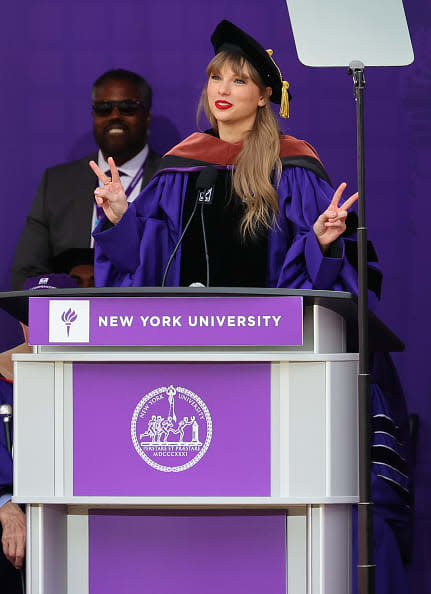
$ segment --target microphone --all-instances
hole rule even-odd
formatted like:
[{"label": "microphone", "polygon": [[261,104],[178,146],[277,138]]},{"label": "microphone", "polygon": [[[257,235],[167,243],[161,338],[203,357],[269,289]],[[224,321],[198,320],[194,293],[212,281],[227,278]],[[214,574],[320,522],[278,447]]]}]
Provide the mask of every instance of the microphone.
[{"label": "microphone", "polygon": [[196,182],[197,198],[198,203],[203,204],[212,204],[214,196],[215,190],[215,186],[218,175],[218,170],[213,166],[207,166],[199,175]]},{"label": "microphone", "polygon": [[12,412],[13,410],[11,404],[2,404],[0,407],[0,416],[3,420],[4,426],[5,437],[7,449],[10,455],[12,455],[12,447],[11,430],[10,423],[12,419]]},{"label": "microphone", "polygon": [[[212,203],[214,197],[216,180],[218,175],[218,170],[213,166],[208,166],[201,171],[197,178],[195,186],[196,194],[196,201],[192,212],[184,227],[183,231],[168,261],[163,277],[162,284],[161,286],[164,287],[169,269],[174,258],[192,221],[199,203],[203,205]],[[204,224],[202,214],[202,220],[204,239],[205,254],[207,265],[207,285],[208,287],[209,275],[209,263]]]}]

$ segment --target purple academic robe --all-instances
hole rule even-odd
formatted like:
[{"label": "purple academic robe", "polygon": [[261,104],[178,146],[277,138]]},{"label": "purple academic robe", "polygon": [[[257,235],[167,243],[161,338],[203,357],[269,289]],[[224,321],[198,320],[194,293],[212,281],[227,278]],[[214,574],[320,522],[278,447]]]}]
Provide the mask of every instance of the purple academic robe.
[{"label": "purple academic robe", "polygon": [[[204,167],[197,167],[187,170],[161,170],[130,207],[119,223],[110,229],[103,231],[103,220],[94,233],[96,251],[95,286],[160,286],[168,260],[182,232],[182,215],[189,171],[198,171]],[[313,227],[315,220],[328,207],[334,192],[329,184],[312,171],[299,167],[285,167],[283,171],[278,189],[279,201],[279,211],[276,225],[269,231],[266,282],[267,287],[340,290],[357,293],[357,273],[345,256],[345,239],[338,239],[339,257],[323,257]],[[181,247],[169,270],[165,286],[178,286],[180,281]]]},{"label": "purple academic robe", "polygon": [[[370,367],[371,379],[370,390],[372,425],[372,464],[371,468],[374,534],[374,561],[376,565],[376,594],[408,594],[409,590],[406,568],[406,563],[410,556],[412,511],[411,484],[408,445],[409,441],[408,416],[403,391],[395,368],[388,353],[373,353]],[[353,527],[353,594],[357,594],[356,569],[358,552],[357,547],[357,514],[355,508]]]}]

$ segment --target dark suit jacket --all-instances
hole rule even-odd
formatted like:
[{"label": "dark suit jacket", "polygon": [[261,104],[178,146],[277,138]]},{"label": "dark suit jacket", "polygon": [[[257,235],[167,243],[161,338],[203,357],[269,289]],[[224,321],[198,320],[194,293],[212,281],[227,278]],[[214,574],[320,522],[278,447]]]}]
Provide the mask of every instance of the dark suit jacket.
[{"label": "dark suit jacket", "polygon": [[[97,185],[97,179],[88,164],[89,160],[97,160],[97,153],[82,159],[49,168],[44,173],[26,221],[25,227],[19,240],[14,259],[12,281],[12,289],[21,289],[26,278],[52,272],[51,261],[53,257],[70,248],[90,248],[91,229],[94,201],[93,192]],[[150,150],[145,166],[141,188],[148,184],[159,166],[160,156]]]}]

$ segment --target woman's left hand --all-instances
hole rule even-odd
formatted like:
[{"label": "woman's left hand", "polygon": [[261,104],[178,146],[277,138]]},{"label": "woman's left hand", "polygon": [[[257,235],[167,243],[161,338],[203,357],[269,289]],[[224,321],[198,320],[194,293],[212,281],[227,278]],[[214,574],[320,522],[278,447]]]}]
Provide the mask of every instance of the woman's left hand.
[{"label": "woman's left hand", "polygon": [[346,220],[349,209],[358,198],[358,193],[352,194],[339,208],[338,205],[347,184],[343,182],[337,189],[334,194],[331,202],[329,206],[319,217],[313,225],[313,230],[317,238],[323,253],[325,253],[331,243],[337,240],[340,235],[346,230]]}]

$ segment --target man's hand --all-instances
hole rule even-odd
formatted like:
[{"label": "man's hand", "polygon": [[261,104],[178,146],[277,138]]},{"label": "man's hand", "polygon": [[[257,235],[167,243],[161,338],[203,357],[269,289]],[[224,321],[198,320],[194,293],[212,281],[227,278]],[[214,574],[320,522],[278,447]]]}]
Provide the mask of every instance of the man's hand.
[{"label": "man's hand", "polygon": [[329,206],[319,217],[314,224],[313,229],[316,236],[321,247],[322,252],[325,253],[328,248],[346,229],[346,221],[348,210],[358,198],[358,193],[353,194],[340,206],[338,206],[339,202],[346,187],[347,183],[342,183],[337,189],[334,194],[331,202]]},{"label": "man's hand", "polygon": [[7,559],[18,569],[22,569],[25,552],[26,532],[26,522],[25,515],[19,507],[19,506],[10,501],[0,507],[0,521],[2,528],[2,543],[3,551]]}]

